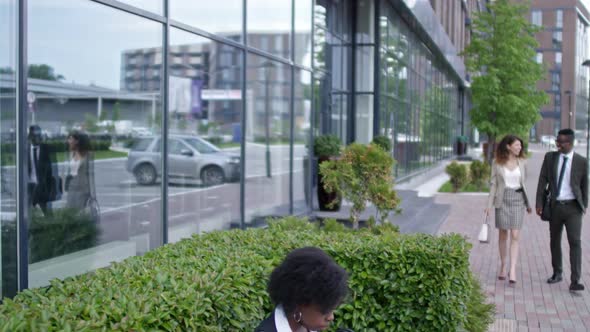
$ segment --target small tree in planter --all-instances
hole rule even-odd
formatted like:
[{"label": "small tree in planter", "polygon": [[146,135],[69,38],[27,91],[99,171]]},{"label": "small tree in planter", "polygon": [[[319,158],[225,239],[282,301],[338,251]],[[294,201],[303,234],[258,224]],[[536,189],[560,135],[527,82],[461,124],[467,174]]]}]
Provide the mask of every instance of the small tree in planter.
[{"label": "small tree in planter", "polygon": [[338,193],[353,204],[349,214],[354,229],[358,228],[360,214],[365,210],[367,202],[374,204],[377,209],[377,220],[384,222],[388,216],[391,210],[396,210],[400,202],[396,192],[393,188],[393,177],[391,171],[395,161],[385,150],[373,144],[367,146],[354,143],[345,148],[341,158],[325,162],[320,165],[320,172],[324,179],[324,185],[328,191]]},{"label": "small tree in planter", "polygon": [[467,167],[454,161],[452,163],[446,166],[445,170],[450,177],[450,181],[454,192],[457,192],[469,181]]},{"label": "small tree in planter", "polygon": [[391,139],[389,137],[381,135],[374,137],[372,143],[384,149],[385,151],[390,152],[392,147]]},{"label": "small tree in planter", "polygon": [[[341,149],[341,142],[339,137],[335,135],[323,135],[315,138],[314,143],[314,153],[318,160],[318,170],[323,162],[333,159],[340,155]],[[319,171],[318,173],[317,184],[318,182],[317,191],[319,208],[323,211],[337,211],[340,209],[341,201],[341,197],[335,192],[326,192],[323,177]]]},{"label": "small tree in planter", "polygon": [[475,185],[478,190],[481,190],[488,181],[490,177],[491,168],[489,164],[478,160],[474,160],[470,165],[470,174],[471,182]]}]

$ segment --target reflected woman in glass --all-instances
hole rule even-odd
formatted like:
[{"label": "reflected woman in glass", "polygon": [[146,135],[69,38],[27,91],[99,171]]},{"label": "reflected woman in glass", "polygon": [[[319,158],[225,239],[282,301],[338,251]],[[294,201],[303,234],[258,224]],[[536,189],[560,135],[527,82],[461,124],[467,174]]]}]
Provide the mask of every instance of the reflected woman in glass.
[{"label": "reflected woman in glass", "polygon": [[341,267],[327,254],[319,248],[311,247],[307,247],[292,250],[279,266],[275,268],[271,274],[268,286],[268,291],[271,299],[275,306],[273,313],[259,325],[255,332],[307,332],[326,330],[334,319],[334,311],[344,299],[348,292],[348,276],[346,271]]},{"label": "reflected woman in glass", "polygon": [[81,210],[85,208],[91,199],[95,197],[94,174],[94,170],[92,157],[90,140],[88,135],[79,131],[72,131],[67,138],[68,147],[70,152],[65,183],[67,195],[66,207],[74,209]]}]

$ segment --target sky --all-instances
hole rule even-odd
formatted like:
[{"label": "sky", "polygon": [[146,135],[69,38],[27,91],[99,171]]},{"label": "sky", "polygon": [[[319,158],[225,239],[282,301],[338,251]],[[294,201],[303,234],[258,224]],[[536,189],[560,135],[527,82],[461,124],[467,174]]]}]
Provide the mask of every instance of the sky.
[{"label": "sky", "polygon": [[[45,63],[54,67],[56,72],[66,77],[66,81],[82,84],[94,84],[115,89],[119,88],[121,68],[121,55],[125,50],[132,49],[160,47],[162,33],[161,24],[147,20],[89,1],[57,0],[29,0],[29,63]],[[184,1],[171,1],[171,14],[175,20],[196,25],[207,31],[218,32],[231,32],[240,31],[242,24],[242,0],[186,0]],[[285,31],[289,28],[291,0],[248,0],[248,28],[255,30]],[[0,32],[15,35],[10,26],[14,24],[9,13],[15,10],[7,5],[15,0],[0,0]],[[0,67],[15,63],[15,58],[9,53],[15,46],[14,41],[9,38],[0,38]],[[309,22],[311,10],[308,1],[297,0],[296,5],[296,27],[305,26],[304,22]],[[162,0],[119,0],[134,6],[160,13]],[[173,32],[171,42],[176,45],[203,42],[207,40],[185,33]],[[590,9],[590,0],[581,1]]]}]

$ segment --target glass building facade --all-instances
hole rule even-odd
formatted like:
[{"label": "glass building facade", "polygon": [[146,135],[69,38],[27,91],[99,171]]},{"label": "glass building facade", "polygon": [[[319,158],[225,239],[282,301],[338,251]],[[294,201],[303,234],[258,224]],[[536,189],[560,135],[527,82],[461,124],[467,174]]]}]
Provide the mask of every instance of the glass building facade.
[{"label": "glass building facade", "polygon": [[464,70],[457,56],[448,56],[448,40],[438,26],[426,26],[424,20],[434,16],[428,1],[348,0],[227,0],[212,2],[184,0],[0,0],[0,166],[1,296],[12,296],[21,289],[48,285],[51,279],[78,275],[202,232],[258,226],[266,217],[309,213],[313,210],[314,160],[310,148],[316,135],[337,134],[344,143],[369,143],[377,134],[391,138],[396,177],[403,180],[453,155],[453,141],[465,131]]}]

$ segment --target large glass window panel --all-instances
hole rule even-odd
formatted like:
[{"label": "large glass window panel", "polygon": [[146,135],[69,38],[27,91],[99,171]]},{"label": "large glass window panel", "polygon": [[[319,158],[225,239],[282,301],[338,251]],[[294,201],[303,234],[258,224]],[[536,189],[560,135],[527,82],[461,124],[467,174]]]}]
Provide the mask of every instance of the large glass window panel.
[{"label": "large glass window panel", "polygon": [[[165,0],[117,0],[123,2],[136,7],[158,14],[163,15],[163,1]],[[173,4],[176,1],[172,1]]]},{"label": "large glass window panel", "polygon": [[356,91],[361,92],[372,92],[374,85],[374,47],[358,47],[356,54]]},{"label": "large glass window panel", "polygon": [[374,11],[375,1],[373,0],[361,0],[356,2],[357,24],[356,39],[358,43],[374,43],[374,30],[375,30],[374,26],[375,10]]},{"label": "large glass window panel", "polygon": [[15,0],[0,1],[0,143],[3,147],[0,151],[0,276],[0,299],[7,296],[12,297],[17,293],[17,255],[16,180],[16,135],[15,130],[16,126],[16,93],[15,78],[17,59],[17,42],[16,38],[17,22],[17,4]]},{"label": "large glass window panel", "polygon": [[242,99],[242,50],[179,30],[171,29],[170,57],[182,60],[170,62],[170,101],[168,151],[168,169],[169,185],[168,209],[169,241],[173,242],[197,233],[240,226],[240,168],[241,124],[243,104]]},{"label": "large glass window panel", "polygon": [[[30,98],[27,112],[29,128],[29,154],[31,169],[28,175],[30,200],[29,287],[45,286],[51,278],[62,278],[86,272],[138,254],[142,254],[162,244],[160,166],[157,161],[161,156],[150,151],[156,147],[161,128],[162,25],[119,10],[90,1],[60,1],[30,0],[29,5],[28,33],[29,93],[36,98]],[[60,177],[67,190],[61,194],[57,188]],[[58,224],[52,232],[44,231],[47,224]],[[139,143],[148,138],[153,138],[148,146]]]},{"label": "large glass window panel", "polygon": [[296,70],[294,80],[294,95],[293,99],[294,105],[294,135],[293,140],[294,144],[293,149],[293,199],[294,213],[298,213],[305,212],[308,208],[308,187],[311,174],[308,162],[310,154],[309,143],[309,132],[311,124],[312,104],[312,100],[311,73],[303,70]]},{"label": "large glass window panel", "polygon": [[220,34],[224,37],[240,42],[242,39],[243,13],[243,0],[205,1],[183,0],[173,0],[168,2],[170,3],[170,18],[212,33]]},{"label": "large glass window panel", "polygon": [[329,133],[334,134],[341,138],[342,142],[347,142],[348,132],[348,118],[349,104],[350,94],[332,94],[331,99],[330,117],[330,121],[331,125]]},{"label": "large glass window panel", "polygon": [[311,68],[311,60],[312,24],[313,26],[312,17],[312,9],[313,1],[309,0],[301,0],[299,1],[294,1],[295,17],[294,25],[295,31],[294,40],[295,46],[295,57],[294,62]]},{"label": "large glass window panel", "polygon": [[289,202],[290,124],[290,98],[291,72],[288,66],[259,56],[248,54],[246,88],[247,94],[246,113],[246,137],[245,207],[247,223],[255,223],[269,216],[281,216],[289,213]]},{"label": "large glass window panel", "polygon": [[356,137],[355,141],[362,144],[367,144],[371,142],[373,137],[373,127],[374,115],[373,94],[358,94],[355,96],[356,100],[356,119],[355,123],[356,127]]},{"label": "large glass window panel", "polygon": [[291,58],[290,57],[291,19],[292,6],[291,5],[291,0],[275,0],[271,1],[263,0],[249,0],[247,3],[247,37],[248,45],[287,59]]}]

